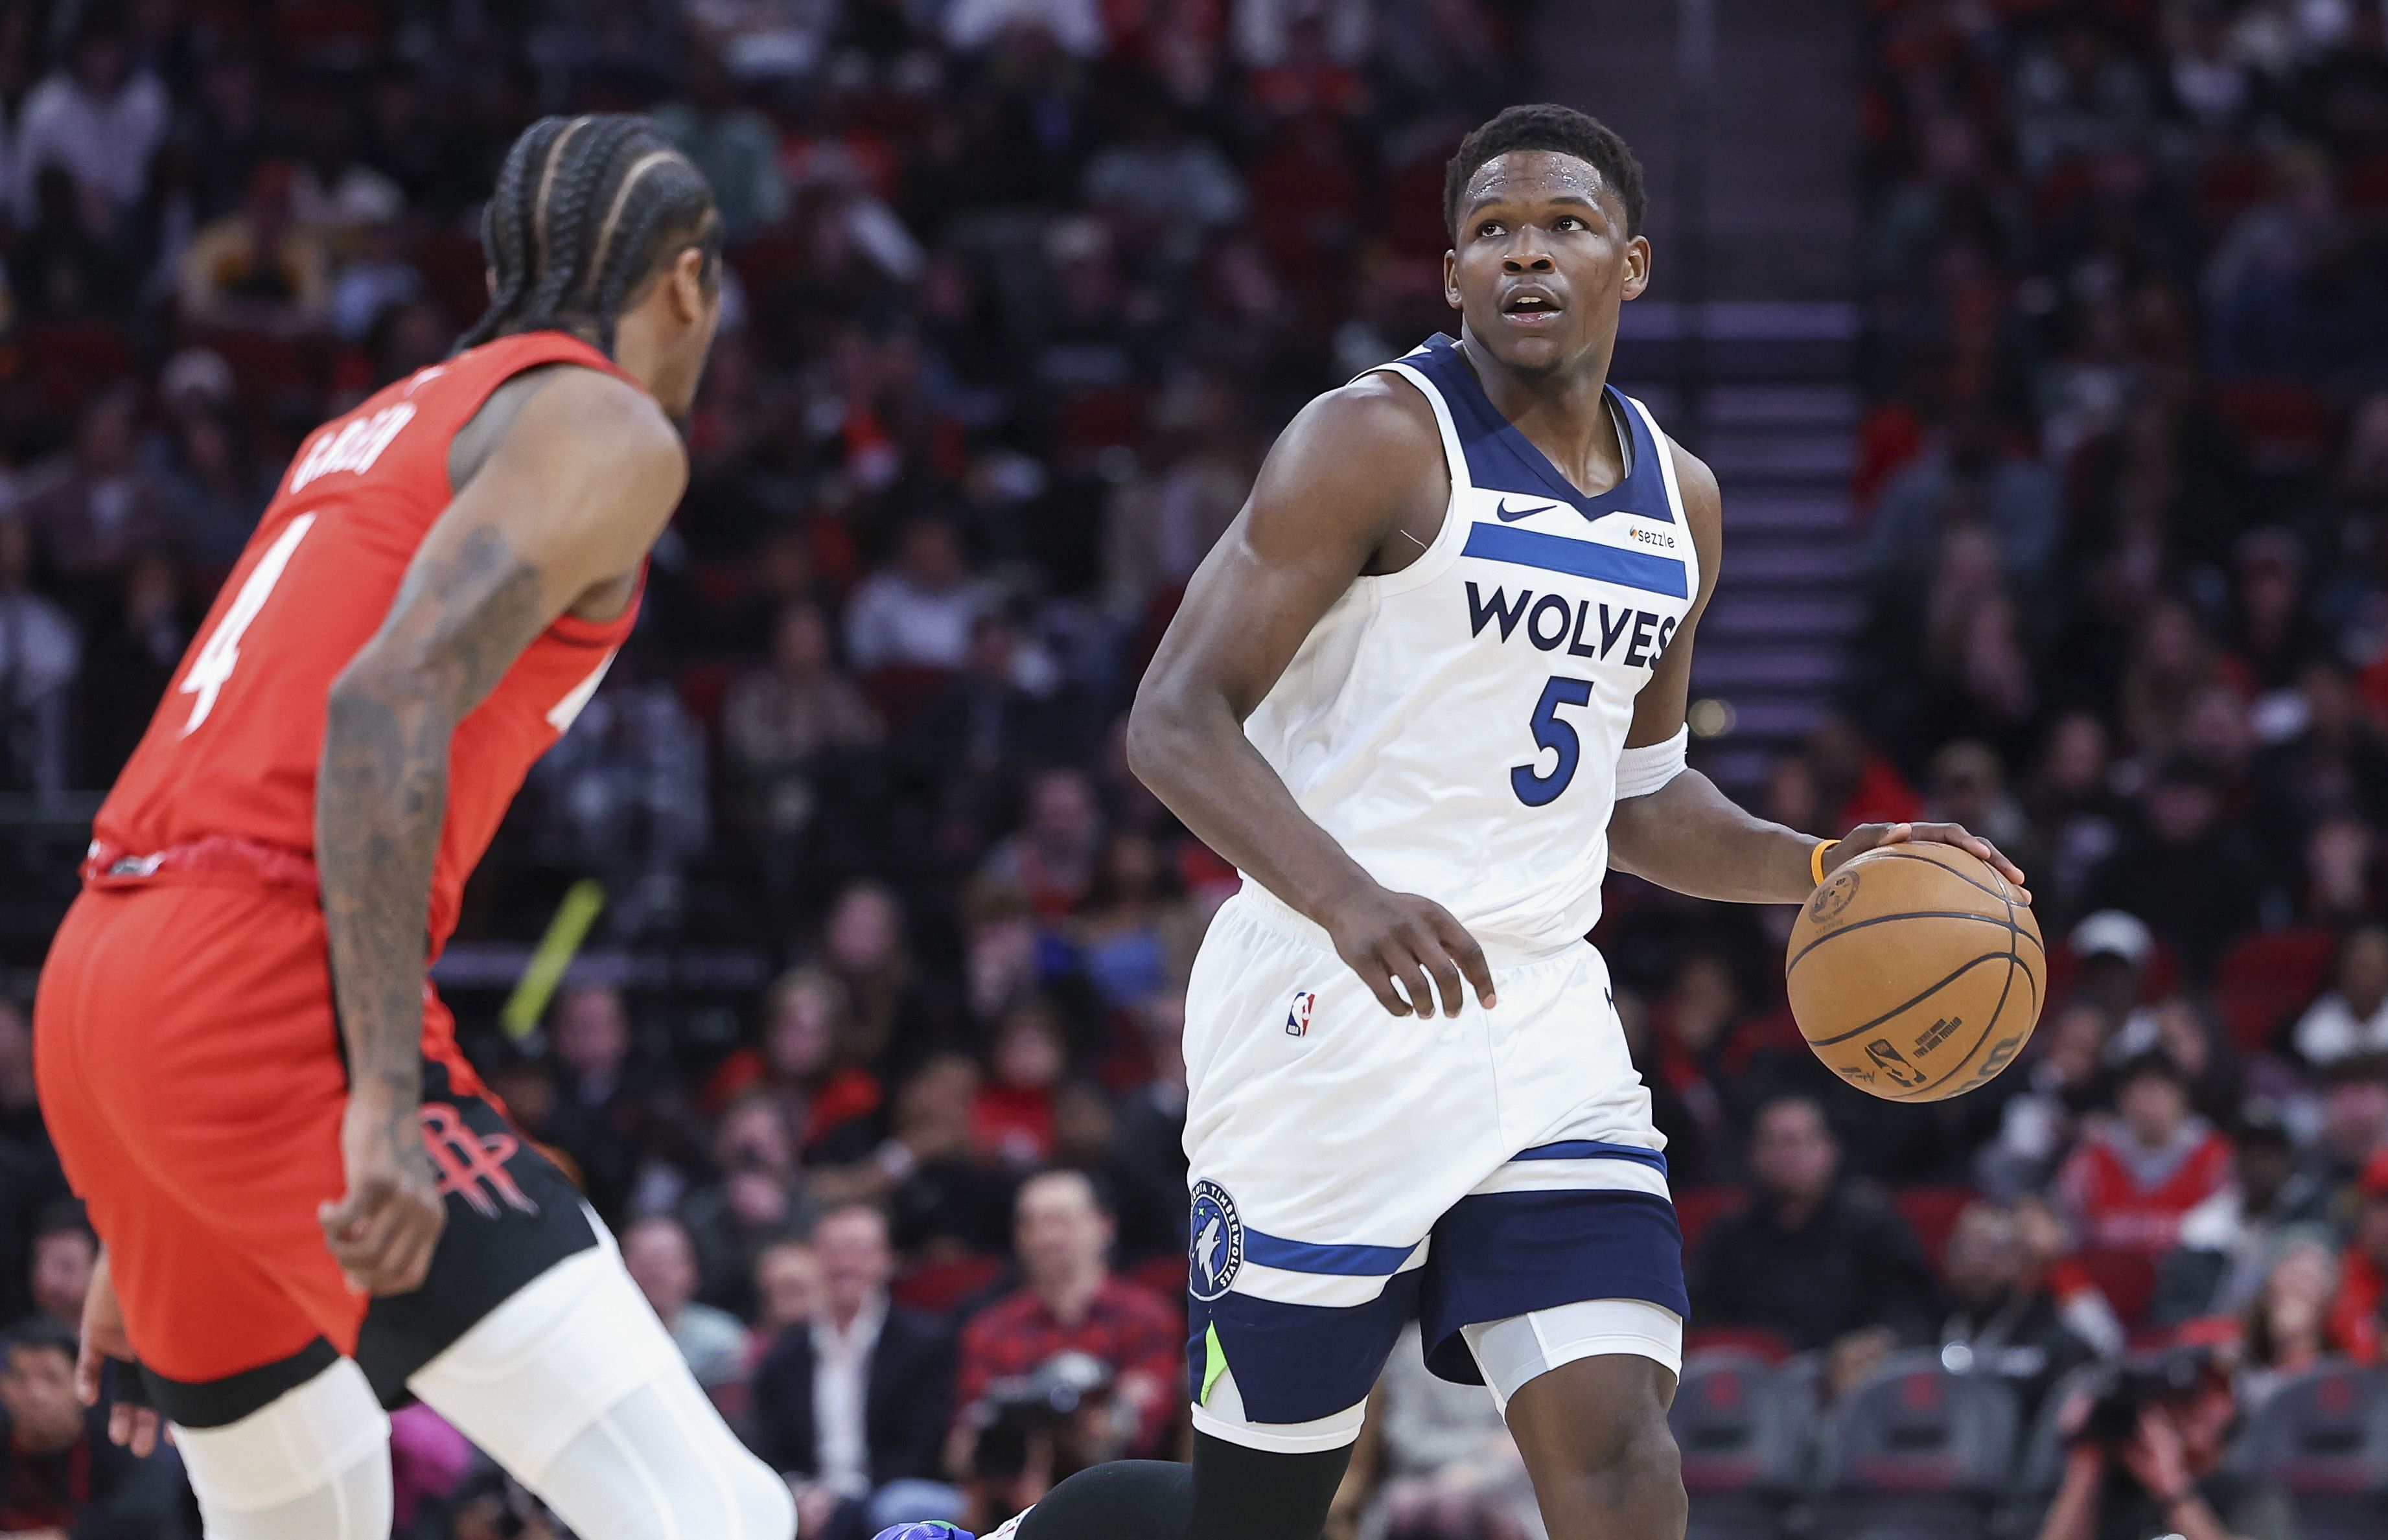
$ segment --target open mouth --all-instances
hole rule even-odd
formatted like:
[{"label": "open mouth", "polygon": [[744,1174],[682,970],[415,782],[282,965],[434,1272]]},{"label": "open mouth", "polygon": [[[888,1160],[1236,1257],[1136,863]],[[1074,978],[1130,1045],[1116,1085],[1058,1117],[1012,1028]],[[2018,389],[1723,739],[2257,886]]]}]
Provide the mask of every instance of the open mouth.
[{"label": "open mouth", "polygon": [[1512,322],[1528,325],[1541,325],[1555,322],[1564,309],[1555,297],[1542,292],[1528,290],[1512,295],[1502,306],[1502,314]]}]

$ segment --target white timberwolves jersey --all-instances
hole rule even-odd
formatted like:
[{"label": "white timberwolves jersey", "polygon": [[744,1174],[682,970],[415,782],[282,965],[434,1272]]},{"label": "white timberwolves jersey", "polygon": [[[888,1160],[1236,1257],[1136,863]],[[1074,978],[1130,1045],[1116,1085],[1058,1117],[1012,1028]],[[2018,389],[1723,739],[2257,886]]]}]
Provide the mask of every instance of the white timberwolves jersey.
[{"label": "white timberwolves jersey", "polygon": [[1581,940],[1597,921],[1618,764],[1638,694],[1678,631],[1698,591],[1699,572],[1670,450],[1646,410],[1611,386],[1606,394],[1628,457],[1624,479],[1597,498],[1581,495],[1490,402],[1456,346],[1440,335],[1388,368],[1426,395],[1440,429],[1453,491],[1439,537],[1409,568],[1358,579],[1318,623],[1244,729],[1303,808],[1380,884],[1437,901],[1485,944],[1534,952]]}]

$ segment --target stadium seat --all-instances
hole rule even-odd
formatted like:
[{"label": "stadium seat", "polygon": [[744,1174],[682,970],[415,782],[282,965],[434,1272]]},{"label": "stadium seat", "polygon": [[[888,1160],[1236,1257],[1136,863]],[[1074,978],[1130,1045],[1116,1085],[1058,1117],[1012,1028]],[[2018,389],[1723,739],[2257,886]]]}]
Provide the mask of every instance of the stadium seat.
[{"label": "stadium seat", "polygon": [[2278,1033],[2321,991],[2336,943],[2334,935],[2326,928],[2308,927],[2263,933],[2244,939],[2227,951],[2218,966],[2215,985],[2215,1002],[2242,1054],[2257,1054],[2270,1048]]},{"label": "stadium seat", "polygon": [[1745,1194],[1736,1187],[1711,1186],[1688,1188],[1673,1193],[1673,1203],[1686,1256],[1696,1253],[1700,1236],[1714,1218],[1741,1206]]},{"label": "stadium seat", "polygon": [[1744,1350],[1727,1348],[1696,1352],[1687,1357],[1669,1419],[1681,1452],[1683,1475],[1691,1506],[1687,1540],[1774,1540],[1782,1534],[1783,1503],[1798,1485],[1804,1459],[1803,1420],[1790,1404],[1767,1359]]},{"label": "stadium seat", "polygon": [[908,1307],[940,1314],[949,1312],[967,1297],[994,1284],[1003,1274],[1007,1264],[999,1257],[972,1255],[918,1266],[896,1281],[889,1292],[894,1301]]},{"label": "stadium seat", "polygon": [[2286,1492],[2293,1506],[2298,1540],[2375,1540],[2388,1533],[2388,1370],[2335,1363],[2318,1368],[2281,1385],[2256,1411],[2239,1455],[2252,1475]]},{"label": "stadium seat", "polygon": [[1893,1193],[1896,1208],[1915,1231],[1937,1272],[1948,1240],[1962,1210],[1977,1197],[1973,1189],[1957,1186],[1921,1186],[1899,1189]]},{"label": "stadium seat", "polygon": [[1727,1325],[1704,1327],[1695,1325],[1686,1329],[1684,1345],[1686,1354],[1726,1352],[1750,1355],[1769,1364],[1781,1364],[1792,1357],[1794,1350],[1790,1342],[1779,1332],[1765,1327]]},{"label": "stadium seat", "polygon": [[1827,1425],[1819,1479],[1815,1533],[1840,1540],[1987,1540],[1996,1502],[2009,1490],[2019,1417],[2012,1388],[1990,1377],[1950,1373],[1929,1351],[1896,1354],[1870,1379],[1839,1401]]},{"label": "stadium seat", "polygon": [[105,321],[57,320],[27,323],[20,345],[40,411],[60,423],[71,423],[92,394],[136,373],[136,360],[119,330]]}]

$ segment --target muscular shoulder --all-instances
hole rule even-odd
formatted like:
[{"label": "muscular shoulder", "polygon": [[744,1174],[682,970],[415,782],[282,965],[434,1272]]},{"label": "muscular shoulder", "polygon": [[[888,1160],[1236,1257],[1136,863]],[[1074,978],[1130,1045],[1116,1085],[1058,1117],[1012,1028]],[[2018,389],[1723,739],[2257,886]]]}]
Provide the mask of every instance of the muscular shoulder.
[{"label": "muscular shoulder", "polygon": [[1721,498],[1719,484],[1711,468],[1670,437],[1666,445],[1672,458],[1686,520],[1700,565],[1700,582],[1704,592],[1713,589],[1721,557]]},{"label": "muscular shoulder", "polygon": [[540,441],[516,447],[537,452],[564,454],[641,478],[661,476],[680,484],[686,477],[686,451],[676,429],[654,398],[626,380],[602,371],[566,362],[531,369],[502,384],[456,437],[450,453],[451,485],[461,490],[519,426]]},{"label": "muscular shoulder", "polygon": [[1271,533],[1298,531],[1304,545],[1315,539],[1365,555],[1399,528],[1421,525],[1430,535],[1449,497],[1449,476],[1432,409],[1417,390],[1396,378],[1373,374],[1315,398],[1289,424],[1264,465],[1252,493],[1253,536],[1265,545]]}]

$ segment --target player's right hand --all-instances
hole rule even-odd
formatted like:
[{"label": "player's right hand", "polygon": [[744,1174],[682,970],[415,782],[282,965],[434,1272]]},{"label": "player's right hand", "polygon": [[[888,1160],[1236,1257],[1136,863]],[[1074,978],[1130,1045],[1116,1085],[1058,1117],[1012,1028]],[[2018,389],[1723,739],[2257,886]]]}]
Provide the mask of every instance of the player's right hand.
[{"label": "player's right hand", "polygon": [[445,1209],[421,1142],[418,1107],[387,1108],[370,1096],[352,1095],[343,1121],[342,1141],[347,1187],[338,1202],[323,1204],[318,1216],[329,1247],[351,1288],[372,1294],[405,1294],[422,1285],[445,1223]]},{"label": "player's right hand", "polygon": [[1473,986],[1480,1004],[1489,1009],[1498,1003],[1481,946],[1447,910],[1420,895],[1395,892],[1372,883],[1335,907],[1326,923],[1336,950],[1392,1016],[1431,1017],[1436,1014],[1433,980],[1440,985],[1443,1015],[1457,1016],[1464,999],[1463,981]]}]

